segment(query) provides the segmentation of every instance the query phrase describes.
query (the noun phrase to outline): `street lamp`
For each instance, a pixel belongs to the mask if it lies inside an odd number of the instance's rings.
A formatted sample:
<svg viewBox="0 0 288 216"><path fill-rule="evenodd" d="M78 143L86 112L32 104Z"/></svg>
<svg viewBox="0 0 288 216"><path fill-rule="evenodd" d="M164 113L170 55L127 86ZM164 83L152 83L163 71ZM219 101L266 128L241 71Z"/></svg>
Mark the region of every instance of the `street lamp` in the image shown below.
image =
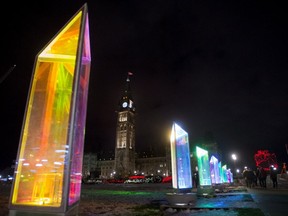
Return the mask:
<svg viewBox="0 0 288 216"><path fill-rule="evenodd" d="M236 162L237 158L236 154L232 154L232 158L234 162L234 172L235 174L236 166Z"/></svg>

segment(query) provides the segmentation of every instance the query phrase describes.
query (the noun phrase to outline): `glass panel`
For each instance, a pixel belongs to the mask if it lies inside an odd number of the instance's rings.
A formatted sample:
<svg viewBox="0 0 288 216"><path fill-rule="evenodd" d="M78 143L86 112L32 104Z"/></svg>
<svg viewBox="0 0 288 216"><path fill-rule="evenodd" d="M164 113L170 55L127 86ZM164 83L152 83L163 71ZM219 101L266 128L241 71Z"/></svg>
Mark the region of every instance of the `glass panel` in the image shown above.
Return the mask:
<svg viewBox="0 0 288 216"><path fill-rule="evenodd" d="M71 205L80 199L81 186L82 172L82 165L83 149L85 121L86 113L86 108L87 94L84 94L87 90L86 86L79 86L77 94L77 100L76 104L77 110L75 118L74 132L73 143L73 149L70 179L69 205ZM80 74L82 75L80 79L84 79L87 80L88 78L87 74L88 74L86 69L86 73L85 73Z"/></svg>
<svg viewBox="0 0 288 216"><path fill-rule="evenodd" d="M218 159L214 156L212 156L210 160L210 167L211 179L211 183L213 184L217 184L221 183L220 179L219 168L218 163Z"/></svg>
<svg viewBox="0 0 288 216"><path fill-rule="evenodd" d="M192 188L191 163L190 165L190 153L188 137L188 133L182 129L179 125L175 124L173 124L171 136L171 146L172 172L172 176L173 188L181 189L185 189Z"/></svg>
<svg viewBox="0 0 288 216"><path fill-rule="evenodd" d="M69 204L71 205L80 200L81 191L82 171L82 165L84 146L85 127L86 117L88 90L90 71L90 64L91 60L90 53L90 41L89 37L88 14L86 17L86 23L85 28L83 49L84 49L82 58L80 59L82 60L78 83L78 87L76 101L76 112L74 130L73 135L73 149L71 170L70 177Z"/></svg>
<svg viewBox="0 0 288 216"><path fill-rule="evenodd" d="M75 66L65 63L38 62L33 82L22 139L15 188L12 201L13 204L41 205L56 206L60 206L61 202L63 181L63 175L65 162L69 146L67 146L67 138L69 123L71 98L73 79L73 71L69 70Z"/></svg>
<svg viewBox="0 0 288 216"><path fill-rule="evenodd" d="M196 149L197 159L198 163L199 181L201 186L211 185L210 167L208 152L208 151L205 150L197 146Z"/></svg>
<svg viewBox="0 0 288 216"><path fill-rule="evenodd" d="M76 112L79 110L76 116L76 126L82 130L74 132L74 127L71 123L71 115L74 110L72 106L72 98L73 92L78 90L74 85L75 64L81 23L82 11L80 11L47 46L39 55L34 69L34 73L25 115L25 119L20 144L20 149L17 158L17 167L13 189L11 203L15 205L59 207L64 203L62 199L68 196L63 196L65 184L64 183L65 176L69 174L69 165L71 152L72 148L76 162L72 162L72 176L80 175L82 166L82 158L83 143L84 129L86 109L88 78L90 67L82 67L80 83L82 90L78 94L79 98L77 103ZM79 200L81 177L77 177L77 187L70 187L70 195L75 197L73 201ZM68 137L73 130L75 138L76 147L71 148L71 142ZM85 61L87 66L87 52L90 56L86 46L82 61ZM75 183L74 178L70 181ZM71 192L75 190L75 194Z"/></svg>

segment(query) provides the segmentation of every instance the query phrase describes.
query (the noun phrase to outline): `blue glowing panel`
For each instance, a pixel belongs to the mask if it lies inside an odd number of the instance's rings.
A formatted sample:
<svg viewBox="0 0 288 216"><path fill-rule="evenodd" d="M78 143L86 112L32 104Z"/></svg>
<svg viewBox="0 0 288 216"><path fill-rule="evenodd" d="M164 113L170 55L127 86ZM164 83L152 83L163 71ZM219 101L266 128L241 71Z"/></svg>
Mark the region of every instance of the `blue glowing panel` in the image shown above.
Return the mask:
<svg viewBox="0 0 288 216"><path fill-rule="evenodd" d="M192 177L191 172L190 153L188 137L188 133L181 128L180 126L175 123L174 123L172 127L171 138L171 154L172 176L172 182L173 188L178 189L185 189L192 188Z"/></svg>
<svg viewBox="0 0 288 216"><path fill-rule="evenodd" d="M211 183L214 184L220 184L221 182L221 180L219 170L219 165L218 160L215 156L211 156L210 163L210 167L211 179Z"/></svg>

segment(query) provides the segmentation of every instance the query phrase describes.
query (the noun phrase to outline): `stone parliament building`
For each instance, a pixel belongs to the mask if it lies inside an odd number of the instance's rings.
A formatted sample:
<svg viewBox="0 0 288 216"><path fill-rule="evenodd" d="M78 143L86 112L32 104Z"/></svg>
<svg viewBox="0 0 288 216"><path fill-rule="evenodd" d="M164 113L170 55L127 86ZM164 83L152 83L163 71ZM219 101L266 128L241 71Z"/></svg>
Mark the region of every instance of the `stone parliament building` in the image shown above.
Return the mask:
<svg viewBox="0 0 288 216"><path fill-rule="evenodd" d="M131 93L130 80L131 75L129 72L126 81L126 86L119 101L117 113L117 121L116 134L114 158L104 159L100 159L98 153L85 153L83 157L83 167L82 172L83 178L117 179L122 179L133 175L158 176L171 176L171 159L170 148L167 147L165 155L157 157L145 156L140 157L135 151L135 116L136 110L133 98Z"/></svg>

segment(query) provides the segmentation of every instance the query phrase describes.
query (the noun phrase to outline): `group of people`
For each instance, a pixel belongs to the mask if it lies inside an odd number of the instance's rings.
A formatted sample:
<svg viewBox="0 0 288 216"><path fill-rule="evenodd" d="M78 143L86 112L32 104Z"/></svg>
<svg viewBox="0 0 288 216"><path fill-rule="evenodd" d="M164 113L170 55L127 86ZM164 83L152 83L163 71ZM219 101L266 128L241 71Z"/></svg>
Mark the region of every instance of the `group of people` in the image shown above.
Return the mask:
<svg viewBox="0 0 288 216"><path fill-rule="evenodd" d="M247 187L251 188L258 185L258 181L259 182L259 186L265 188L267 187L267 182L266 182L268 174L268 172L262 167L258 166L256 170L257 171L254 171L248 168L245 168L242 174L245 181ZM270 178L273 184L273 188L277 188L278 187L277 174L277 169L276 169L272 166L269 173L270 174Z"/></svg>

